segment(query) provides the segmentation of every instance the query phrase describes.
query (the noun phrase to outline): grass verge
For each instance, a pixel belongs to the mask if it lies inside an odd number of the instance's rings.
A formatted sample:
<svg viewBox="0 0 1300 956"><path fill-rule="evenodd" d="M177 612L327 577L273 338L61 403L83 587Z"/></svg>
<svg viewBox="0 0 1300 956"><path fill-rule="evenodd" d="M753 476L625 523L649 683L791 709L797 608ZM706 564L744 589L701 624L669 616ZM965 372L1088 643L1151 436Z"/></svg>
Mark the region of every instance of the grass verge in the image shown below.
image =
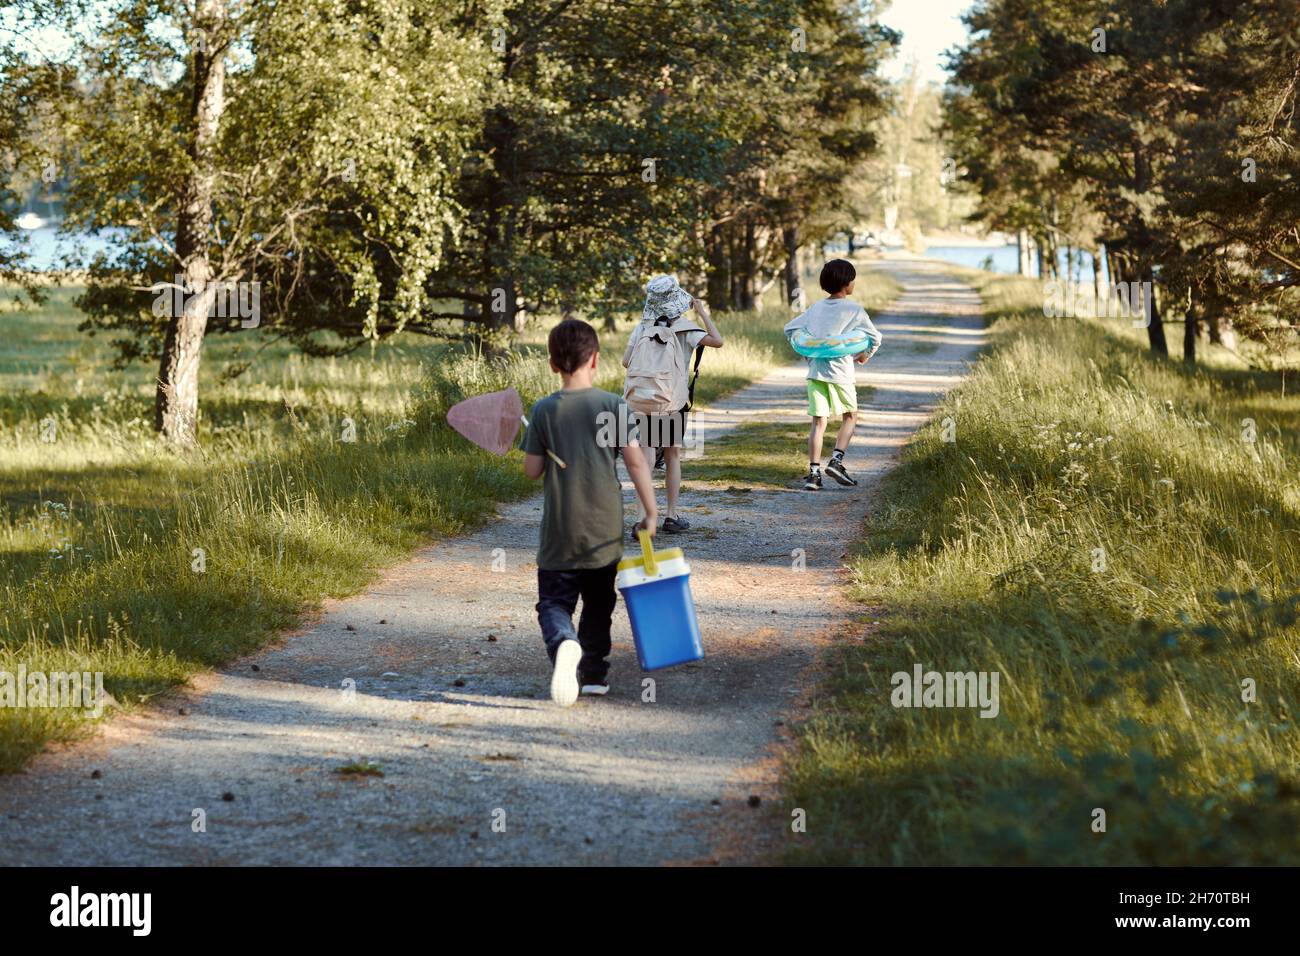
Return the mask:
<svg viewBox="0 0 1300 956"><path fill-rule="evenodd" d="M937 423L923 428L885 484L854 565L853 595L863 604L863 638L833 654L830 674L785 766L789 806L807 811L807 833L790 837L789 862L878 864L1227 865L1300 863L1300 683L1296 613L1300 591L1300 406L1280 396L1279 374L1244 371L1214 360L1194 370L1151 358L1131 333L1106 323L1044 319L1038 283L969 272L994 317L992 348L934 416L956 421L956 442L945 442ZM962 704L947 674L999 675L996 716ZM943 674L944 706L905 706L915 667Z"/></svg>

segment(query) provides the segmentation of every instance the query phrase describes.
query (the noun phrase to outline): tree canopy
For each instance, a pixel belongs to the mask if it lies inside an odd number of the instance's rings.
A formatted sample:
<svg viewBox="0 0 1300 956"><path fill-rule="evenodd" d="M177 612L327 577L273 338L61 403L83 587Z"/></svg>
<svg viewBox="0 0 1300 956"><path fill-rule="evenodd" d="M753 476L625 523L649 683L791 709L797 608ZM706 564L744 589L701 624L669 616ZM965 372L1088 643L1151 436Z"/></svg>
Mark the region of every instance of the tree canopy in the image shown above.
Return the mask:
<svg viewBox="0 0 1300 956"><path fill-rule="evenodd" d="M1295 328L1300 264L1300 156L1297 152L1297 84L1300 78L1300 23L1292 0L981 0L966 17L971 40L952 55L953 81L946 115L965 180L979 193L979 217L1000 228L1029 229L1045 241L1072 234L1105 243L1117 278L1152 282L1164 303L1189 302L1187 344L1193 348L1198 321L1229 322L1257 337ZM1168 352L1158 306L1148 330L1154 352Z"/></svg>

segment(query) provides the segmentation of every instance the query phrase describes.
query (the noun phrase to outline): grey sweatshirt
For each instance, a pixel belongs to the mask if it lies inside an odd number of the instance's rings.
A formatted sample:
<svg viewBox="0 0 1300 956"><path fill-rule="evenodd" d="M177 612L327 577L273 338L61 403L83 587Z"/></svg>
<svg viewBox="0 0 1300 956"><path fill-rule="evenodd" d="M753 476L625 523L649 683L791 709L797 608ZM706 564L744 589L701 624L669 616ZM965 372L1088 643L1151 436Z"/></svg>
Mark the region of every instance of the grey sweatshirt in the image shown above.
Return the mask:
<svg viewBox="0 0 1300 956"><path fill-rule="evenodd" d="M869 359L879 347L882 337L861 305L847 298L824 298L789 322L783 330L789 340L798 330L806 330L810 336L819 338L864 328L872 337L875 342L866 353ZM804 358L808 365L807 378L849 386L855 385L854 356L844 356L830 359Z"/></svg>

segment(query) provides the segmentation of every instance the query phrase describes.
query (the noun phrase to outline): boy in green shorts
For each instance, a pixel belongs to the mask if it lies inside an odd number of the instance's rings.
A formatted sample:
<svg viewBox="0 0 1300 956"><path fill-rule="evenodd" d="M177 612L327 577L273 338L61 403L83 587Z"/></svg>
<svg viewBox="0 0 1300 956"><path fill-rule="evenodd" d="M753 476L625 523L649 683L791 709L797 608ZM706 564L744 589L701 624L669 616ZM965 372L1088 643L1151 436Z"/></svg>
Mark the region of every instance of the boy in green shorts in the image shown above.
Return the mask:
<svg viewBox="0 0 1300 956"><path fill-rule="evenodd" d="M858 484L844 466L844 455L852 438L856 422L857 403L854 364L864 364L879 348L881 337L864 309L847 297L853 292L857 272L851 262L840 258L826 263L819 276L819 284L829 297L816 303L783 328L788 339L801 329L818 338L837 335L861 329L868 332L875 344L857 355L832 358L807 358L808 413L812 419L808 445L810 469L804 480L805 490L820 490L822 486L821 452L828 418L838 416L841 420L832 457L824 470L841 485L850 486Z"/></svg>

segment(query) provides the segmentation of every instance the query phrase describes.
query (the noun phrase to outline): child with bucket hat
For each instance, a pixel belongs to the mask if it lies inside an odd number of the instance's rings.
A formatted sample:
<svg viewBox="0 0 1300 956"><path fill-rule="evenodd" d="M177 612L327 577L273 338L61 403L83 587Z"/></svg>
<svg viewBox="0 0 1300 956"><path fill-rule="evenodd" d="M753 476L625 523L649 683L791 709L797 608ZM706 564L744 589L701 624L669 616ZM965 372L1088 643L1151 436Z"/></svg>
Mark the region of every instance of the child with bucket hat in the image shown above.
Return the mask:
<svg viewBox="0 0 1300 956"><path fill-rule="evenodd" d="M712 321L707 304L683 290L674 275L656 275L648 281L641 319L633 331L622 362L628 373L624 396L629 406L646 420L641 432L644 445L655 448L663 456L667 502L662 530L669 534L689 531L689 522L679 514L681 459L687 412L693 399L694 380L688 376L693 352L695 356L694 373L697 377L703 347L722 348L723 338ZM692 307L703 323L703 328L684 315Z"/></svg>

